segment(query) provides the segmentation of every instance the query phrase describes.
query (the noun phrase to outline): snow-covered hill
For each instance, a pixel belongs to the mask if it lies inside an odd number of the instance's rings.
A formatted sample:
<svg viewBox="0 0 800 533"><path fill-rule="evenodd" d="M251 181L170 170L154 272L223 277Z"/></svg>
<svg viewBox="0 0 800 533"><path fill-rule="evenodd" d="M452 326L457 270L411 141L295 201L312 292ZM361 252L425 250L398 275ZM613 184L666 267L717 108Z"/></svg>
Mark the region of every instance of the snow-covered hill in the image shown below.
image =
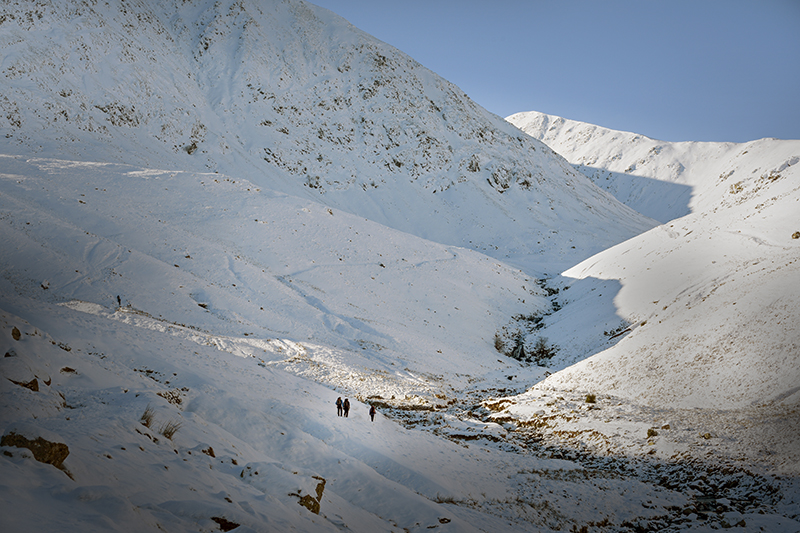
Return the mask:
<svg viewBox="0 0 800 533"><path fill-rule="evenodd" d="M601 343L585 344L587 339L600 339L598 328L608 337L630 331L626 338L601 354L550 379L566 385L569 376L586 386L655 403L696 407L733 407L790 398L800 390L800 331L794 325L800 316L800 223L800 142L765 139L744 144L700 143L667 143L529 111L508 118L524 130L547 141L596 181L607 181L609 190L636 208L661 208L661 217L670 217L691 209L690 213L605 251L564 272L565 287L579 288L564 294L562 304L578 301L583 308L593 298L604 300L609 311L604 322L601 317L583 318L573 304L550 318L546 332L571 348L573 361L604 348ZM676 205L669 191L693 190L687 205ZM595 332L574 332L576 322ZM601 361L607 361L608 371L600 372Z"/></svg>
<svg viewBox="0 0 800 533"><path fill-rule="evenodd" d="M523 112L509 116L507 120L535 138L540 140L564 157L597 185L634 209L664 223L691 213L722 208L730 196L727 192L740 190L754 177L763 181L772 176L785 175L788 168L800 162L800 152L797 140L762 139L744 143L695 142L663 142L641 135L613 130L594 125L536 112ZM764 187L756 183L754 187Z"/></svg>
<svg viewBox="0 0 800 533"><path fill-rule="evenodd" d="M444 531L543 531L607 520L608 524L651 519L695 505L681 490L665 491L641 479L606 479L599 483L627 495L609 509L577 463L530 454L524 447L504 443L509 431L501 425L447 413L453 405L470 409L489 392L540 380L544 369L522 367L494 352L491 335L512 313L550 307L528 277L478 253L429 242L307 200L259 189L249 182L208 173L168 172L119 165L4 157L0 194L4 250L0 291L3 428L2 491L17 495L0 503L5 525L12 528L43 527L100 531L212 531L238 525L239 530L358 531L427 530L433 526ZM429 413L436 434L399 425L388 406L400 407L397 413ZM67 458L36 458L19 440L67 446ZM334 416L333 400L348 395L355 405L347 420ZM789 520L773 511L755 523L778 524ZM375 423L367 420L367 401L380 405Z"/></svg>
<svg viewBox="0 0 800 533"><path fill-rule="evenodd" d="M554 531L593 525L610 532L636 523L663 530L668 524L748 524L750 529L793 530L797 491L790 477L783 481L693 464L633 462L618 458L584 466L573 452L539 448L541 436L529 435L508 417L486 422L492 396L521 390L543 378L544 368L522 366L495 353L490 334L512 313L535 309L546 312L550 305L526 276L478 253L429 242L310 201L255 187L252 183L215 174L150 170L122 165L4 157L0 196L3 277L0 281L0 359L3 443L0 464L0 509L5 527L100 531L261 531L265 529L308 531ZM629 418L631 408L601 396L602 414ZM708 486L721 487L713 519L703 514ZM333 400L349 395L354 405L349 418L336 418ZM369 402L380 406L374 423L366 417ZM601 419L589 426L594 432L610 425ZM637 437L627 434L616 443L626 446ZM658 446L666 461L673 448ZM529 416L521 402L515 417ZM707 485L689 485L701 474ZM51 452L39 456L28 447Z"/></svg>
<svg viewBox="0 0 800 533"><path fill-rule="evenodd" d="M428 240L475 249L534 271L555 272L655 225L652 221L618 204L546 147L473 103L463 92L396 49L354 28L338 16L300 0L260 2L248 0L87 3L79 0L51 2L25 1L6 6L0 30L0 46L3 50L0 126L5 132L4 144L11 153L87 161L120 162L150 168L217 172L250 180L258 186L309 198Z"/></svg>
<svg viewBox="0 0 800 533"><path fill-rule="evenodd" d="M551 308L534 279L478 252L433 243L308 200L260 189L248 181L209 174L158 171L126 166L0 156L4 248L13 252L0 259L5 280L13 285L11 292L53 302L83 301L109 309L121 306L130 322L145 314L170 324L191 325L194 330L213 334L208 339L199 334L200 342L225 343L234 353L267 359L283 349L267 339L288 339L351 351L350 359L327 371L348 380L363 370L380 371L401 381L418 382L408 371L450 376L446 383L456 384L455 373L481 375L487 362L498 367L492 336L511 315Z"/></svg>
<svg viewBox="0 0 800 533"><path fill-rule="evenodd" d="M559 368L576 363L547 378L529 394L516 399L509 411L526 420L550 400L541 391L565 390L624 398L655 408L709 409L703 417L706 425L716 418L758 419L758 424L744 423L734 438L750 444L748 454L760 446L782 453L784 464L796 464L800 450L791 436L798 428L797 408L800 401L800 292L800 165L800 141L761 140L739 145L707 143L666 143L535 113L522 113L508 119L546 140L595 180L608 181L610 192L656 217L691 212L607 250L565 271L553 286L562 289L557 300L563 309L545 318L534 336L545 336L560 344ZM690 199L676 184L694 192ZM674 201L685 196L685 206ZM606 426L611 434L619 428Z"/></svg>

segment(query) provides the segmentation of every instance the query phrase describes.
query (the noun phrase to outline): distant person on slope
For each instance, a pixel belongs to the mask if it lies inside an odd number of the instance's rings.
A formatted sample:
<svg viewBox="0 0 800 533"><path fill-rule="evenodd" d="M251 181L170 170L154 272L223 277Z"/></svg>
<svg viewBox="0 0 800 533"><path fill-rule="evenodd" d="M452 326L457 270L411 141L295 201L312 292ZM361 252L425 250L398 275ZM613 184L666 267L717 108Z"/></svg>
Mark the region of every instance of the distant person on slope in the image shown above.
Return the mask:
<svg viewBox="0 0 800 533"><path fill-rule="evenodd" d="M343 409L344 417L348 417L349 412L350 408L350 403L349 399L345 398L343 405Z"/></svg>
<svg viewBox="0 0 800 533"><path fill-rule="evenodd" d="M342 398L338 397L335 403L337 408L337 416L342 416L343 414L343 405Z"/></svg>
<svg viewBox="0 0 800 533"><path fill-rule="evenodd" d="M370 418L371 416L371 421L374 422L374 417L376 413L376 410L374 405L371 405L369 412Z"/></svg>

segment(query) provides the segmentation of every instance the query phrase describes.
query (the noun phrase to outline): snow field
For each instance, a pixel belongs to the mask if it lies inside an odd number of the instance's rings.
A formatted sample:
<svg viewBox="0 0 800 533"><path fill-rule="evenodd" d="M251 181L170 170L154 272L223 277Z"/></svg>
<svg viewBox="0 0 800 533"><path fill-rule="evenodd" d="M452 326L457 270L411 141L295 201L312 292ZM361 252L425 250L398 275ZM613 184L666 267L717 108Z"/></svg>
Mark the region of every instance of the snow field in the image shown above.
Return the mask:
<svg viewBox="0 0 800 533"><path fill-rule="evenodd" d="M60 468L15 445L2 446L0 511L9 526L107 531L188 530L409 531L690 530L798 531L798 336L798 142L767 139L744 144L668 143L534 113L509 118L533 137L480 108L461 91L400 52L364 34L333 14L303 2L216 1L83 3L16 2L1 16L0 167L0 354L0 431L69 445L70 453ZM542 336L558 349L546 368L522 365L495 350L495 333L523 331L529 348ZM337 395L355 402L348 420L333 416ZM381 407L374 424L366 417L368 401Z"/></svg>

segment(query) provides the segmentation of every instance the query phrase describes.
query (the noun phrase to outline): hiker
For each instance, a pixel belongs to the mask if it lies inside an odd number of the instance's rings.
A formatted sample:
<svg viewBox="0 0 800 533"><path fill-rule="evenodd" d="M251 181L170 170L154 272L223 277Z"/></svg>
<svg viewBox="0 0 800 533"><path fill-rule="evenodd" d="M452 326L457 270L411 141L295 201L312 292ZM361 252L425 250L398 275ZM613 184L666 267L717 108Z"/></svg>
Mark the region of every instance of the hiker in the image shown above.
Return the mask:
<svg viewBox="0 0 800 533"><path fill-rule="evenodd" d="M376 410L374 405L371 405L369 412L370 418L371 416L371 421L374 422L374 417L376 413Z"/></svg>
<svg viewBox="0 0 800 533"><path fill-rule="evenodd" d="M345 398L343 405L343 411L344 417L348 417L349 412L350 408L350 403L349 399Z"/></svg>
<svg viewBox="0 0 800 533"><path fill-rule="evenodd" d="M342 398L338 397L335 403L337 408L337 416L342 416L343 412L343 405Z"/></svg>

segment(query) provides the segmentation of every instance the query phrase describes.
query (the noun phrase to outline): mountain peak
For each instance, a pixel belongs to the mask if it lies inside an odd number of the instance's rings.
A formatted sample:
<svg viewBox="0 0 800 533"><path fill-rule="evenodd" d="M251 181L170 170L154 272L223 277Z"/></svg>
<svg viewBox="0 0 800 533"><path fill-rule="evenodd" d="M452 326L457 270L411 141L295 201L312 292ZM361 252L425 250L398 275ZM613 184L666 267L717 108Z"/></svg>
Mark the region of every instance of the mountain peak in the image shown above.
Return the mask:
<svg viewBox="0 0 800 533"><path fill-rule="evenodd" d="M211 171L246 178L260 186L307 197L433 241L472 248L535 271L554 271L653 226L653 222L623 206L588 181L548 147L473 103L462 91L396 49L360 31L329 11L298 1L165 2L157 5L117 3L89 6L76 0L38 8L34 2L16 4L0 30L7 41L16 41L5 63L4 118L8 146L16 153L95 161L112 161L157 168Z"/></svg>

